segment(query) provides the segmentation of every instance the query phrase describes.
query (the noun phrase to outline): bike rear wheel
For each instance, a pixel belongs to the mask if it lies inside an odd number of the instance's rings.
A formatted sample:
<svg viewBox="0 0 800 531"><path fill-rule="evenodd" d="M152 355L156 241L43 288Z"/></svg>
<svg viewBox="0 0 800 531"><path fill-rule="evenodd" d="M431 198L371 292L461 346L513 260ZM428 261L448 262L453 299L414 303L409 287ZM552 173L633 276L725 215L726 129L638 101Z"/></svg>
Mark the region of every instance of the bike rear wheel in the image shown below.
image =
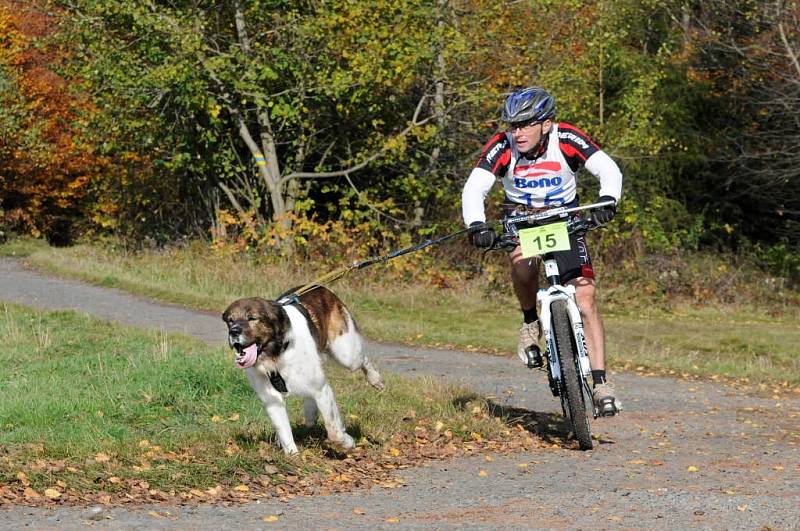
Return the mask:
<svg viewBox="0 0 800 531"><path fill-rule="evenodd" d="M578 371L577 362L577 349L575 344L566 301L558 300L552 304L552 315L553 327L562 375L561 380L561 398L566 401L569 417L575 437L578 441L581 450L591 450L593 446L581 378Z"/></svg>

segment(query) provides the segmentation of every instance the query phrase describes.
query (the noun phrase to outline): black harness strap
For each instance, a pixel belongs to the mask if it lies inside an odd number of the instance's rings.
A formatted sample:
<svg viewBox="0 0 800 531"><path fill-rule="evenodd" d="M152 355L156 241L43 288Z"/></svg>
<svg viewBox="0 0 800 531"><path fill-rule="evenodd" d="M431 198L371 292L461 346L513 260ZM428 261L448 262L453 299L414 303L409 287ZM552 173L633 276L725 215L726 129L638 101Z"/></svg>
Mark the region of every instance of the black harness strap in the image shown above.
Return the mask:
<svg viewBox="0 0 800 531"><path fill-rule="evenodd" d="M286 384L283 378L278 371L272 371L268 374L271 383L275 389L282 393L288 393L288 388L287 390Z"/></svg>
<svg viewBox="0 0 800 531"><path fill-rule="evenodd" d="M282 306L290 305L295 307L305 318L307 322L313 339L318 345L319 335L319 331L306 307L300 301L298 295L294 294L282 297L275 302ZM268 376L273 387L281 393L287 393L288 391L285 381L278 371L276 370L270 372Z"/></svg>

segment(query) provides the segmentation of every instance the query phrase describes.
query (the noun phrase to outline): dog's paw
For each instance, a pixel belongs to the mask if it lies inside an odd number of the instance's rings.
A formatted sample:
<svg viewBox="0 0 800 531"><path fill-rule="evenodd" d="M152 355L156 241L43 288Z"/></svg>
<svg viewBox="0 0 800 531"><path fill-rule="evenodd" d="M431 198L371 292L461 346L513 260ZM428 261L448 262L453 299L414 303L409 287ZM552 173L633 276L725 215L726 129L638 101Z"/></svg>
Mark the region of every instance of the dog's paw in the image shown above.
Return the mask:
<svg viewBox="0 0 800 531"><path fill-rule="evenodd" d="M345 450L349 450L355 447L355 440L349 435L345 433L341 439L336 443Z"/></svg>
<svg viewBox="0 0 800 531"><path fill-rule="evenodd" d="M372 386L381 391L385 389L385 385L381 376L379 372L373 367L371 363L367 362L362 369L365 375L367 380Z"/></svg>
<svg viewBox="0 0 800 531"><path fill-rule="evenodd" d="M383 391L385 388L385 384L379 374L375 373L374 377L370 377L368 374L368 382L375 388L380 391Z"/></svg>
<svg viewBox="0 0 800 531"><path fill-rule="evenodd" d="M298 449L294 443L290 444L280 444L279 442L279 445L282 449L285 454L288 455L295 455L299 454L299 450Z"/></svg>

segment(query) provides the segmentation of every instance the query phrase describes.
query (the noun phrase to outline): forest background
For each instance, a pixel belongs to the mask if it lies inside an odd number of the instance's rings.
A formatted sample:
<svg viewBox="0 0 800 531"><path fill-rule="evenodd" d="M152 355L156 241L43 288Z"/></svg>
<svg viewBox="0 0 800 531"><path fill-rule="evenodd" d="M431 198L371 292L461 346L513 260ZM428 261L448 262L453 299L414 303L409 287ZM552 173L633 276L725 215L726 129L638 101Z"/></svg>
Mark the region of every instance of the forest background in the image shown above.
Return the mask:
<svg viewBox="0 0 800 531"><path fill-rule="evenodd" d="M620 165L625 176L624 195L616 221L593 238L595 253L610 271L649 275L646 290L677 290L701 300L729 283L731 265L756 264L768 279L752 292L796 286L800 273L800 8L796 1L706 0L532 1L442 0L307 1L279 0L0 0L0 236L30 234L60 246L82 241L109 242L131 249L203 241L212 252L311 262L321 271L460 228L460 192L484 142L503 125L498 120L504 96L519 86L541 85L556 95L559 119L570 121L591 134ZM464 243L410 262L402 275L424 274L441 285L447 281L432 275L477 264ZM688 256L712 255L718 260L690 283L680 282ZM595 180L584 174L580 192L583 198L596 198Z"/></svg>

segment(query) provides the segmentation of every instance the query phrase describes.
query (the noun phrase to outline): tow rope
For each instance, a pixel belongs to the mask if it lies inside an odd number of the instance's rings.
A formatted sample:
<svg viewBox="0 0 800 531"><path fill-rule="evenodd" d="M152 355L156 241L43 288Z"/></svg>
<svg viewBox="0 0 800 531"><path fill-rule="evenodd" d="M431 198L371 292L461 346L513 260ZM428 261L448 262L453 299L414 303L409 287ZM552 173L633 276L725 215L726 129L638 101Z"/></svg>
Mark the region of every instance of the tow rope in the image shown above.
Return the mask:
<svg viewBox="0 0 800 531"><path fill-rule="evenodd" d="M390 260L403 255L421 250L427 247L441 243L447 240L472 230L468 227L437 238L430 239L413 246L397 250L383 256L375 257L349 265L321 276L314 280L281 297L277 302L280 303L286 303L297 300L298 297L325 284L328 284L341 278L352 271L361 269L379 263L386 262Z"/></svg>

